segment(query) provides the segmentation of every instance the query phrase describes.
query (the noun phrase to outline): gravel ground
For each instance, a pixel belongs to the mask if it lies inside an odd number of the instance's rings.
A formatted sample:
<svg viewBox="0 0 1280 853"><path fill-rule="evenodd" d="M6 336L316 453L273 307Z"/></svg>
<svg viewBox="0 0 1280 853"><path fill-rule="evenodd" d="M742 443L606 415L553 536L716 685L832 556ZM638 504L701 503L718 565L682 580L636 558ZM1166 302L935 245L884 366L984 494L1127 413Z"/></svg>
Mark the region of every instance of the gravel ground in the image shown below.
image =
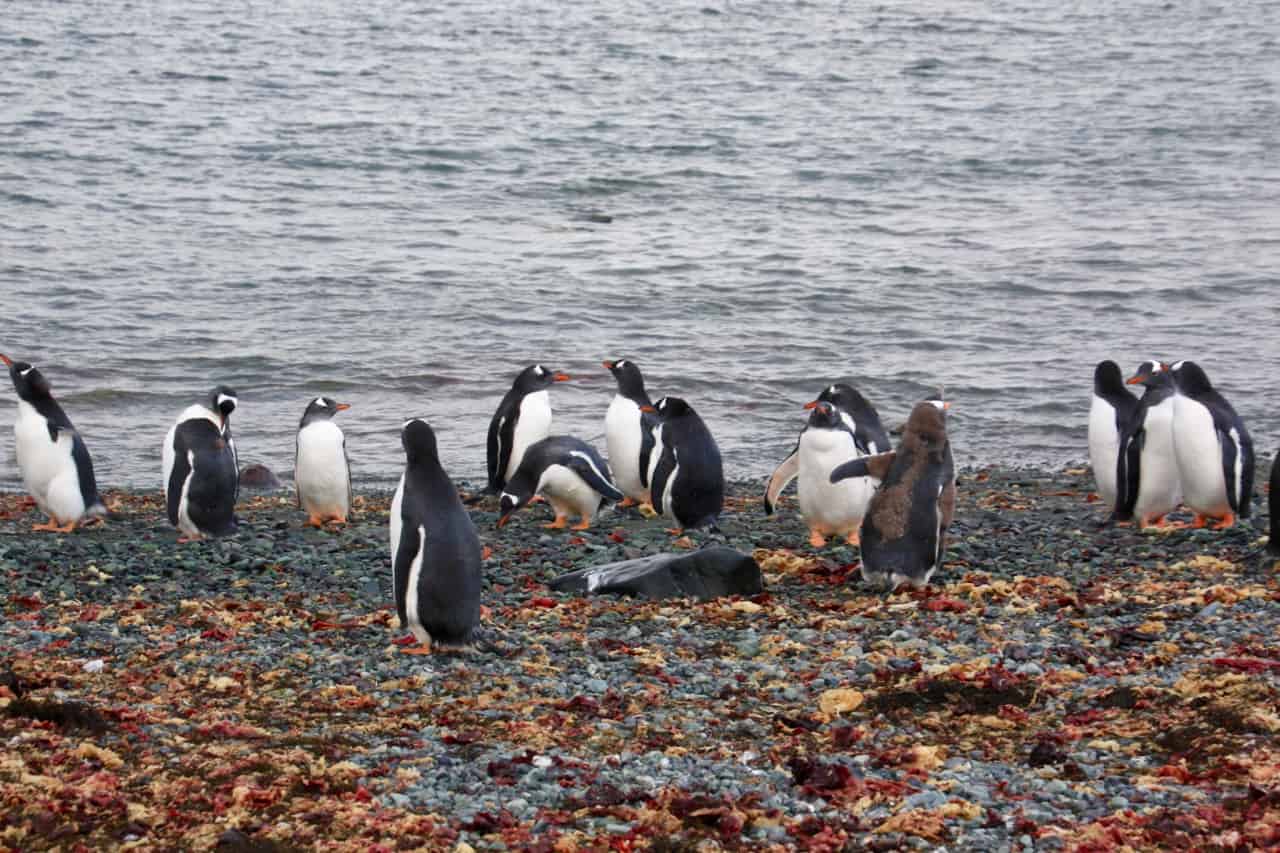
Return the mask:
<svg viewBox="0 0 1280 853"><path fill-rule="evenodd" d="M924 593L874 594L858 580L856 548L811 549L791 499L774 519L763 516L757 483L735 484L722 532L676 539L634 510L611 510L587 533L542 530L551 510L539 505L496 530L497 506L481 503L472 512L487 546L484 626L478 648L458 655L406 656L390 603L386 494L360 495L355 523L339 532L309 530L288 497L257 497L241 505L242 531L232 539L179 546L155 495L108 494L117 516L107 524L65 536L28 532L38 515L16 494L0 500L0 849L512 849L940 849L1261 849L1280 844L1280 574L1264 552L1264 513L1225 532L1100 529L1086 471L978 470L963 472L946 566ZM711 542L754 552L766 575L766 592L749 600L653 602L572 597L550 592L544 582L567 570Z"/></svg>

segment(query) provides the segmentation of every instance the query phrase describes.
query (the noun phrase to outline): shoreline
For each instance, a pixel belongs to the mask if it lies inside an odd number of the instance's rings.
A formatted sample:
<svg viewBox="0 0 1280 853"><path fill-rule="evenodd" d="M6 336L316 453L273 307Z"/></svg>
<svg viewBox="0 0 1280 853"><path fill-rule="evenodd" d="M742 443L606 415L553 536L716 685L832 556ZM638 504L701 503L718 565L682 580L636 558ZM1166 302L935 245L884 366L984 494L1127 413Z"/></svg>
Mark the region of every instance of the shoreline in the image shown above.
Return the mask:
<svg viewBox="0 0 1280 853"><path fill-rule="evenodd" d="M465 655L402 656L391 610L386 518L390 491L360 489L353 525L337 533L308 530L290 495L247 497L238 510L243 527L235 537L178 546L156 493L107 493L122 509L108 524L60 537L25 532L38 513L19 509L20 495L0 494L0 744L0 849L41 849L80 842L94 848L369 849L372 845L491 849L657 842L832 850L848 843L888 849L1065 849L1097 842L1148 848L1203 846L1233 829L1251 843L1280 842L1280 654L1280 575L1265 551L1265 500L1255 495L1255 515L1227 531L1142 532L1094 526L1104 513L1085 499L1093 482L1083 466L1055 472L1007 467L964 469L944 567L924 593L876 594L859 581L854 547L810 548L790 491L773 519L760 509L761 484L733 482L720 535L692 532L688 545L717 541L756 555L765 574L765 593L746 600L652 602L578 597L550 592L544 581L572 569L679 548L661 521L614 509L585 533L542 530L548 508L525 509L498 531L496 505L471 507L488 558L481 646Z"/></svg>

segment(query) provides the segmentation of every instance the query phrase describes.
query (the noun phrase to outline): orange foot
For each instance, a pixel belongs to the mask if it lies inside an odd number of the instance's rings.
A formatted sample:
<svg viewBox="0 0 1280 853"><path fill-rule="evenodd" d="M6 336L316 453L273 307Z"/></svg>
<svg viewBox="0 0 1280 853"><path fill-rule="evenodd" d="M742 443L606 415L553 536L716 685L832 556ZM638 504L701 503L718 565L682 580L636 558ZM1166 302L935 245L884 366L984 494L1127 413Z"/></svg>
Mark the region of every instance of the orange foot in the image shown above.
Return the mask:
<svg viewBox="0 0 1280 853"><path fill-rule="evenodd" d="M432 654L432 646L428 643L424 643L420 645L411 647L399 647L399 652L403 654L422 656Z"/></svg>
<svg viewBox="0 0 1280 853"><path fill-rule="evenodd" d="M179 544L185 544L198 541L203 537L200 536L195 536L189 537L185 535L180 535L176 542Z"/></svg>
<svg viewBox="0 0 1280 853"><path fill-rule="evenodd" d="M665 531L672 536L682 536L684 532L683 528L670 528Z"/></svg>
<svg viewBox="0 0 1280 853"><path fill-rule="evenodd" d="M567 517L563 515L557 515L554 521L548 524L542 525L546 529L564 529L567 525Z"/></svg>
<svg viewBox="0 0 1280 853"><path fill-rule="evenodd" d="M576 531L584 531L590 528L590 518L586 516L583 516L578 524L572 526L572 529Z"/></svg>
<svg viewBox="0 0 1280 853"><path fill-rule="evenodd" d="M1216 523L1211 529L1216 530L1223 530L1232 527L1235 522L1235 515L1229 511L1225 516Z"/></svg>
<svg viewBox="0 0 1280 853"><path fill-rule="evenodd" d="M72 533L77 525L75 521L70 522L66 525L62 526L57 525L55 521L51 519L48 523L32 525L32 531L42 531L62 533Z"/></svg>
<svg viewBox="0 0 1280 853"><path fill-rule="evenodd" d="M324 519L320 516L315 514L311 514L307 522L306 521L307 526L313 527L319 529L323 529L324 525Z"/></svg>
<svg viewBox="0 0 1280 853"><path fill-rule="evenodd" d="M809 542L812 547L819 548L824 547L826 543L825 537L816 529L810 529Z"/></svg>
<svg viewBox="0 0 1280 853"><path fill-rule="evenodd" d="M486 545L482 547L482 552L481 554L482 560L487 560L491 557L493 552L491 547Z"/></svg>
<svg viewBox="0 0 1280 853"><path fill-rule="evenodd" d="M623 508L629 507L637 505L635 499L630 496L626 496L622 501L617 504L618 507Z"/></svg>
<svg viewBox="0 0 1280 853"><path fill-rule="evenodd" d="M860 534L858 530L855 530L847 535L847 542L849 545L860 546Z"/></svg>
<svg viewBox="0 0 1280 853"><path fill-rule="evenodd" d="M528 505L532 506L532 505L545 502L545 498L540 495L535 495L528 501Z"/></svg>
<svg viewBox="0 0 1280 853"><path fill-rule="evenodd" d="M342 517L337 517L329 519L326 523L327 526L334 528L338 528L348 526L348 519L344 516Z"/></svg>

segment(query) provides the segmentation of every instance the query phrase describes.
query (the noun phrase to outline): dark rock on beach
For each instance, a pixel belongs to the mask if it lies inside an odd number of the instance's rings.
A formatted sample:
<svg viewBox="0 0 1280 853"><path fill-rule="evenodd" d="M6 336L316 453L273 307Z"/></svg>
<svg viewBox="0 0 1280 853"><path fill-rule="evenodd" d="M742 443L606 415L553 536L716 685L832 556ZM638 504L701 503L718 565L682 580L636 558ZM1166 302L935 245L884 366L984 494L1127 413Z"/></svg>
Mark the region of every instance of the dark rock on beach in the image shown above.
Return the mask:
<svg viewBox="0 0 1280 853"><path fill-rule="evenodd" d="M112 520L68 535L30 532L41 516L22 496L0 495L0 849L178 849L638 849L1268 849L1280 843L1280 574L1266 547L1267 512L1260 498L1253 517L1225 531L1096 528L1106 511L1092 500L1086 471L966 470L944 566L925 591L881 593L861 585L856 547L811 548L790 498L773 518L763 516L758 482L731 487L719 531L673 539L660 520L615 508L587 531L543 530L551 509L537 505L499 531L491 499L469 509L486 546L484 612L476 646L462 653L415 655L395 620L389 583L386 492L358 495L348 528L314 531L286 495L242 499L236 536L179 546L157 495L107 494ZM654 599L557 592L547 584L568 572L686 552L693 563L722 547L750 557L764 578L764 592Z"/></svg>

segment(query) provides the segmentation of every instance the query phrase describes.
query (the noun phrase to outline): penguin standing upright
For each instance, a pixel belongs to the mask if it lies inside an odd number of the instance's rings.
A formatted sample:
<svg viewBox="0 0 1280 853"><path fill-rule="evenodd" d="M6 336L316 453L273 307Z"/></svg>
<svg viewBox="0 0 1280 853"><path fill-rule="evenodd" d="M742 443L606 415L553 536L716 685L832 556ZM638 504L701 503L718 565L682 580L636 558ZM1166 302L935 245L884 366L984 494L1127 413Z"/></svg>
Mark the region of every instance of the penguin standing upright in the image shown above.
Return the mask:
<svg viewBox="0 0 1280 853"><path fill-rule="evenodd" d="M1250 515L1255 461L1252 440L1242 420L1227 400L1214 389L1203 369L1193 361L1184 360L1174 363L1170 370L1177 393L1173 399L1173 442L1184 503L1197 514L1193 527L1204 527L1210 518L1219 520L1214 529L1230 527L1237 517L1246 518Z"/></svg>
<svg viewBox="0 0 1280 853"><path fill-rule="evenodd" d="M895 588L904 581L922 589L941 565L945 547L945 536L954 513L956 491L954 462L946 430L945 403L928 401L917 404L908 418L897 450L852 460L835 468L830 474L832 484L850 477L872 476L884 481L872 499L861 527L861 575L866 582Z"/></svg>
<svg viewBox="0 0 1280 853"><path fill-rule="evenodd" d="M611 480L608 466L593 447L580 439L568 436L551 436L531 445L526 452L520 466L507 483L501 496L501 515L497 526L504 526L516 510L530 501L535 494L543 494L556 512L555 520L545 527L553 529L564 528L570 513L580 516L580 523L572 528L583 531L589 527L604 499L621 501L624 496Z"/></svg>
<svg viewBox="0 0 1280 853"><path fill-rule="evenodd" d="M495 494L500 493L507 480L513 476L529 446L550 434L552 412L547 389L554 383L571 379L568 375L551 371L537 363L526 368L516 377L511 388L503 397L490 423L487 438L487 456L488 490Z"/></svg>
<svg viewBox="0 0 1280 853"><path fill-rule="evenodd" d="M659 421L652 429L655 444L650 463L650 489L654 508L665 515L673 516L681 528L672 532L679 533L686 529L706 526L718 530L718 517L723 508L725 486L720 451L708 427L689 404L681 398L667 396L658 401L653 410Z"/></svg>
<svg viewBox="0 0 1280 853"><path fill-rule="evenodd" d="M603 366L612 372L617 384L617 391L607 411L605 424L608 455L617 486L626 495L620 506L649 502L648 473L648 460L653 444L651 415L641 409L652 406L639 368L633 362L624 359L603 362Z"/></svg>
<svg viewBox="0 0 1280 853"><path fill-rule="evenodd" d="M1117 492L1116 484L1117 462L1121 434L1138 406L1138 399L1126 388L1120 368L1114 361L1104 360L1097 364L1094 374L1094 386L1088 425L1088 441L1091 467L1094 473L1099 498L1109 507L1115 507Z"/></svg>
<svg viewBox="0 0 1280 853"><path fill-rule="evenodd" d="M224 536L234 533L237 525L234 511L238 489L237 458L230 435L229 418L237 404L236 393L224 384L210 391L206 404L194 404L183 411L167 434L162 451L166 504L169 521L183 534L179 541L184 542L207 536Z"/></svg>
<svg viewBox="0 0 1280 853"><path fill-rule="evenodd" d="M1181 487L1173 440L1173 413L1176 390L1167 365L1154 359L1140 364L1135 375L1126 380L1128 384L1142 384L1145 391L1121 435L1117 461L1115 518L1120 522L1136 518L1140 527L1163 524L1163 516L1177 506L1181 499Z"/></svg>
<svg viewBox="0 0 1280 853"><path fill-rule="evenodd" d="M446 647L468 644L479 621L480 609L482 551L478 535L453 483L439 461L435 433L423 419L407 421L402 430L402 443L406 456L406 467L392 501L389 523L395 602L400 621L426 648L415 651L428 652L430 642Z"/></svg>
<svg viewBox="0 0 1280 853"><path fill-rule="evenodd" d="M16 362L0 353L0 360L7 366L18 396L18 416L14 426L17 459L24 483L39 508L49 516L48 523L33 525L34 530L68 533L87 519L101 518L108 513L98 492L92 461L84 441L52 394L50 384L37 368L26 362Z"/></svg>
<svg viewBox="0 0 1280 853"><path fill-rule="evenodd" d="M891 449L891 443L874 406L859 392L850 385L839 383L825 387L815 399L805 404L805 410L813 410L824 402L832 405L852 437L857 453L844 455L840 461L848 459L850 455L873 455ZM800 439L790 455L777 466L766 487L764 506L766 515L772 515L776 508L781 494L800 472ZM829 488L831 484L826 484L827 472L823 472L820 479ZM807 423L800 435L801 440L809 427Z"/></svg>
<svg viewBox="0 0 1280 853"><path fill-rule="evenodd" d="M334 420L335 415L350 408L349 404L339 403L327 397L318 397L309 404L302 417L296 437L295 471L294 475L299 506L309 514L308 525L319 528L328 523L347 524L351 504L351 479L344 433Z"/></svg>

